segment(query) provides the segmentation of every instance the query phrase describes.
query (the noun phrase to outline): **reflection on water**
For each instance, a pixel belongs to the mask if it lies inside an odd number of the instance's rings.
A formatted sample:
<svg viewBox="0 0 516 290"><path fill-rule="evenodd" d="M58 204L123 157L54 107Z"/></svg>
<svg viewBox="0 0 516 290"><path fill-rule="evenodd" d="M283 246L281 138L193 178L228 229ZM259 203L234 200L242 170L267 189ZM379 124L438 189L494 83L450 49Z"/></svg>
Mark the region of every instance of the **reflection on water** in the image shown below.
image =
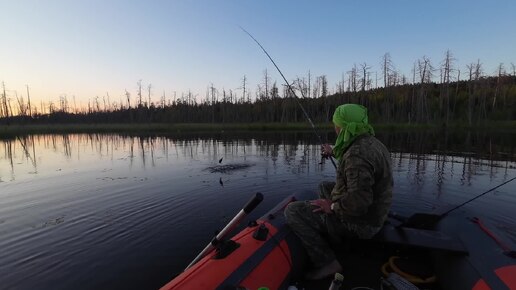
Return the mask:
<svg viewBox="0 0 516 290"><path fill-rule="evenodd" d="M281 144L281 139L272 138L259 140L250 138L219 140L209 138L205 139L185 137L129 136L97 134L81 134L77 135L42 135L18 137L13 140L1 140L4 151L0 160L0 165L5 169L9 167L9 171L2 171L0 177L2 181L11 181L34 178L34 174L46 174L50 172L64 170L65 168L84 167L91 163L95 164L103 160L128 160L128 168L136 166L143 168L156 167L157 163L175 162L196 161L203 160L213 162L221 158L225 161L240 158L244 161L251 155L270 160L274 168L280 163L288 167L294 166L293 170L301 172L317 170L314 165L312 160L320 159L318 146L301 141ZM279 161L280 151L283 159Z"/></svg>
<svg viewBox="0 0 516 290"><path fill-rule="evenodd" d="M213 162L222 158L227 161L229 156L233 158L238 157L245 161L247 156L254 155L270 160L274 167L280 163L300 172L315 170L319 170L332 164L320 159L319 145L309 133L262 133L258 136L247 134L221 134L208 136L183 134L178 136L127 136L103 134L57 135L30 135L2 141L3 153L0 159L1 168L0 181L13 181L52 171L61 171L64 163L71 167L75 165L81 167L91 162L95 163L101 160L129 160L128 166L153 167L162 159L166 161L203 160ZM431 132L409 133L398 133L380 134L380 138L392 152L393 166L406 168L416 184L423 182L428 171L435 173L436 179L431 182L442 185L444 172L450 170L453 175L460 175L462 184L470 183L472 178L480 168L490 168L490 176L504 173L506 178L509 169L515 168L516 154L514 149L516 142L513 135L502 135L497 138L470 132L465 132L454 141L446 135L442 138ZM433 168L428 168L431 161Z"/></svg>
<svg viewBox="0 0 516 290"><path fill-rule="evenodd" d="M57 289L120 289L125 288L156 289L181 270L210 239L213 232L224 226L255 191L264 192L265 200L252 215L257 217L288 194L307 189L316 189L318 181L334 179L335 171L330 161L321 160L319 142L310 132L238 133L220 133L210 134L186 134L166 136L126 136L110 134L50 135L31 135L0 141L0 213L0 283L2 289L27 289L32 288ZM394 210L403 214L438 209L442 206L459 204L516 175L515 139L511 134L495 136L484 133L461 132L454 134L439 132L419 132L415 133L384 133L377 136L390 148L395 181ZM507 243L516 242L516 218L511 205L516 202L516 182L506 185L464 207L485 218ZM332 140L335 136L328 132L324 138ZM226 170L209 170L217 166Z"/></svg>

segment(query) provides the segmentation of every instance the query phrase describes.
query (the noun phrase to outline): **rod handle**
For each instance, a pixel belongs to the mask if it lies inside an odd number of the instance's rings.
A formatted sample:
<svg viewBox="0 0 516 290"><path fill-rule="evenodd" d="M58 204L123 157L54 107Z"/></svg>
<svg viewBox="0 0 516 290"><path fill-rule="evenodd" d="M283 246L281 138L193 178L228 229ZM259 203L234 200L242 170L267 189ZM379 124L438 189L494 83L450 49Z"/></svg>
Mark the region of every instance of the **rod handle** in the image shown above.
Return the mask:
<svg viewBox="0 0 516 290"><path fill-rule="evenodd" d="M246 214L248 214L256 208L258 204L259 204L263 201L263 197L264 198L262 193L258 192L244 207L243 210Z"/></svg>

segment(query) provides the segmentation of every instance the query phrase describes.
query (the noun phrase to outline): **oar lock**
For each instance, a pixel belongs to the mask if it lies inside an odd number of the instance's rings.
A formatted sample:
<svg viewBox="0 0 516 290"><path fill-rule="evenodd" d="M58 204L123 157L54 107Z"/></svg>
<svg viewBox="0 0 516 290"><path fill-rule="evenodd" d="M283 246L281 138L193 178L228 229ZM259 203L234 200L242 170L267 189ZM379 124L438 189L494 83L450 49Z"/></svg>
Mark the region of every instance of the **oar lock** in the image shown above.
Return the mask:
<svg viewBox="0 0 516 290"><path fill-rule="evenodd" d="M269 233L269 229L266 227L265 223L263 223L254 231L253 236L253 238L260 241L264 241L266 240Z"/></svg>
<svg viewBox="0 0 516 290"><path fill-rule="evenodd" d="M230 239L226 240L218 240L216 237L212 239L211 243L215 248L216 253L212 259L223 259L229 255L238 248L240 247L240 244ZM255 240L266 241L269 233L269 229L267 227L264 222L258 225L255 220L252 226L250 221L249 226L252 227L256 227L256 228L252 235Z"/></svg>
<svg viewBox="0 0 516 290"><path fill-rule="evenodd" d="M253 234L253 238L260 241L264 241L267 240L267 237L269 233L269 229L266 227L265 223L258 224L256 220L253 220L248 223L248 227L252 228L253 227L257 227L255 230ZM274 217L271 213L269 216L269 219L273 219ZM260 225L259 226L259 227L256 226Z"/></svg>
<svg viewBox="0 0 516 290"><path fill-rule="evenodd" d="M216 254L214 255L213 259L222 259L228 256L229 255L238 248L240 247L240 244L230 239L228 240L219 241L215 250Z"/></svg>

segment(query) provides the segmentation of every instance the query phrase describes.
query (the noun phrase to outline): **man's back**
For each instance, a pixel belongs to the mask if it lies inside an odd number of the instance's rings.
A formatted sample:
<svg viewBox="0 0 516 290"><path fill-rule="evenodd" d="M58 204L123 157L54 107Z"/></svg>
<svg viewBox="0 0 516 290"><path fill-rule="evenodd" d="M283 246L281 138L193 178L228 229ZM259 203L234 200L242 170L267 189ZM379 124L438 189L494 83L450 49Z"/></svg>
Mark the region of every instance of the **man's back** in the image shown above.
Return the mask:
<svg viewBox="0 0 516 290"><path fill-rule="evenodd" d="M393 180L390 156L388 149L377 139L369 134L365 134L358 137L350 146L342 156L337 173L337 181L331 195L333 201L339 200L339 207L336 212L342 221L362 225L377 226L382 226L387 216L392 200L392 194Z"/></svg>

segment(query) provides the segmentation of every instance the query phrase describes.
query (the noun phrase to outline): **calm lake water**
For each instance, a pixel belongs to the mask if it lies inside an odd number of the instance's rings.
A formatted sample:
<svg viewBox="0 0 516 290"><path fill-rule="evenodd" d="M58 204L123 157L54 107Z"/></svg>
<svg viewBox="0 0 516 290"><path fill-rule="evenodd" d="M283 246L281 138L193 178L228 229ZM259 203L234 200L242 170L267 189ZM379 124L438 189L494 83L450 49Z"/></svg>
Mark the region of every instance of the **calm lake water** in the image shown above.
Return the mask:
<svg viewBox="0 0 516 290"><path fill-rule="evenodd" d="M222 228L255 192L263 192L265 199L251 216L258 217L287 195L308 189L316 190L319 181L335 179L335 170L329 161L320 164L320 145L311 132L221 133L214 134L184 134L165 136L77 135L34 135L0 141L0 289L156 289L170 280L187 265L211 238L216 230ZM377 135L391 150L395 183L393 210L403 214L438 210L448 205L457 205L516 175L516 134L422 132L418 133L385 133ZM481 218L507 243L516 249L516 217L513 212L516 201L516 180L463 207ZM210 172L209 166L243 164L245 168L224 173Z"/></svg>

